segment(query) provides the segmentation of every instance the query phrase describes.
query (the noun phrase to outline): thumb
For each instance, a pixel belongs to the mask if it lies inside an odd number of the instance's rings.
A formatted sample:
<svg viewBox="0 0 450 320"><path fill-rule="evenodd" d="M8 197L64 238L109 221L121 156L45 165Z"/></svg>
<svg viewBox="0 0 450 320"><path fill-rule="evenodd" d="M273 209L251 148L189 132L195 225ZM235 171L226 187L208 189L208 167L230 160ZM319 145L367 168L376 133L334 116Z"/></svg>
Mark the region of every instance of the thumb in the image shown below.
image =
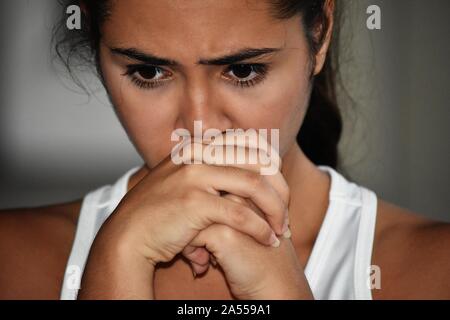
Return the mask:
<svg viewBox="0 0 450 320"><path fill-rule="evenodd" d="M193 271L194 277L207 271L209 266L210 256L209 252L203 247L190 244L183 249L182 254L189 262Z"/></svg>

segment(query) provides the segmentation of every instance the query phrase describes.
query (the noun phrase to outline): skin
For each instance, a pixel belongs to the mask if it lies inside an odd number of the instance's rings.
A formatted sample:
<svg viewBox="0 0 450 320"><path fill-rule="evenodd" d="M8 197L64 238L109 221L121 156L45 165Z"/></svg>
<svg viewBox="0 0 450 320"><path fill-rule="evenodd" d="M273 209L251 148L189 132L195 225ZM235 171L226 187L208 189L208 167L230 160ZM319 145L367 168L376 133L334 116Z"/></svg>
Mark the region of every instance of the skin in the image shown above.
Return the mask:
<svg viewBox="0 0 450 320"><path fill-rule="evenodd" d="M100 231L93 248L82 287L81 297L96 298L96 292L106 283L97 282L88 274L95 274L98 261L107 261L105 278L116 284L132 283L134 292L147 292L138 275L130 282L129 273L122 275L118 270L134 270L133 274L144 276L152 273L154 277L152 299L232 299L227 277L248 273L245 264L231 263L238 253L231 251L228 263L232 271L224 275L220 268L211 268L195 280L186 256L196 261L204 261L205 257L194 256L192 251L175 256L169 261L149 266L144 258L156 257L139 252L131 259L134 263L125 263L130 246L113 254L105 239L126 239L125 244L136 244L137 232L119 233L120 218L137 210L131 210L138 198L159 184L156 178L149 178L153 172L163 172L160 166L175 144L170 141L170 133L177 128L193 129L193 121L202 119L204 128L280 128L280 155L283 160L281 172L291 195L288 205L292 238L281 238L280 248L265 246L231 228L226 239L230 245L252 249L247 252L253 262L281 261L280 270L288 271L289 279L275 278L269 280L273 286L295 279L302 290L285 292L283 298L308 298L308 288L302 280L302 275L328 206L329 177L310 162L294 140L303 120L310 90L309 74L321 72L330 40L330 31L324 45L316 57L316 65L312 65L299 17L280 21L270 17L262 1L248 1L255 10L249 10L243 1L129 1L116 1L110 18L103 26L103 40L100 46L101 69L110 98L123 125L146 164L129 181L127 201L107 226ZM58 299L65 267L72 244L82 199L73 202L38 208L3 211L0 215L0 255L6 263L0 263L0 298ZM374 299L450 298L450 256L447 251L450 240L450 225L429 220L379 199L372 263L382 268L382 290L373 290ZM280 48L278 52L243 61L247 63L271 63L266 79L252 87L241 88L234 85L225 66L197 65L198 60L220 57L249 47L254 48ZM146 91L137 87L125 74L127 64L138 62L115 52L111 48L131 48L179 62L177 67L164 67L170 75L164 85ZM211 224L190 243L192 249L206 242L214 246L210 232L219 224ZM279 233L281 215L269 224ZM129 297L122 293L130 287L118 288L115 297ZM177 172L167 169L167 177L173 177ZM290 274L297 264L299 276ZM334 2L328 1L328 10L332 10ZM233 199L236 203L242 200L242 195Z"/></svg>

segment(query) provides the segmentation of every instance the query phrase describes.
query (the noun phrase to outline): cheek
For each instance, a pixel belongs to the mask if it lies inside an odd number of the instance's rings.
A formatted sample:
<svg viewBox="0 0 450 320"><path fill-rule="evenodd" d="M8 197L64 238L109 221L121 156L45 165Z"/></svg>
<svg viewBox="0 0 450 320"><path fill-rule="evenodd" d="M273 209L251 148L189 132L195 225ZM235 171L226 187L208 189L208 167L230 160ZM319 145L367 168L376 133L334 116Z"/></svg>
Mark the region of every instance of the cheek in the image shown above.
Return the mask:
<svg viewBox="0 0 450 320"><path fill-rule="evenodd" d="M172 95L164 94L164 90L148 91L137 88L127 77L122 75L124 71L112 63L106 62L102 64L102 71L106 88L112 104L122 125L126 131L130 139L141 156L148 166L152 167L159 163L163 158L169 154L173 146L170 137L173 127L169 125L175 123L176 115L175 105ZM160 137L169 137L167 140Z"/></svg>
<svg viewBox="0 0 450 320"><path fill-rule="evenodd" d="M309 103L311 88L311 81L303 74L298 74L297 78L292 81L285 91L285 95L283 97L285 103L283 112L283 117L279 119L282 128L281 139L283 143L281 146L282 153L288 150L292 144L296 142L296 138L302 124Z"/></svg>
<svg viewBox="0 0 450 320"><path fill-rule="evenodd" d="M280 129L280 153L284 154L296 140L296 138L301 126L309 100L311 84L307 76L307 70L306 63L300 63L294 68L286 68L286 72L279 72L273 77L262 84L261 88L256 91L254 95L234 99L231 103L233 110L229 112L235 116L233 117L240 120L236 122L243 128L255 128ZM292 72L296 70L299 72Z"/></svg>

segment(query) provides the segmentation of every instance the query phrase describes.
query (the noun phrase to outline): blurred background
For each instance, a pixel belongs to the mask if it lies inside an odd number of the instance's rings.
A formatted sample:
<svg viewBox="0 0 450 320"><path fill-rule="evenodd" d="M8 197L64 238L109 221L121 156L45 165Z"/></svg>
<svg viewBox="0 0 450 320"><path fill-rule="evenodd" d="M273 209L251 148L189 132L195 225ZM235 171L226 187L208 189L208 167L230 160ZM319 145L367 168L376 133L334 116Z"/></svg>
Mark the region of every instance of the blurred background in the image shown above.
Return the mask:
<svg viewBox="0 0 450 320"><path fill-rule="evenodd" d="M344 90L340 96L345 123L344 137L341 144L342 168L353 180L373 190L382 198L432 218L449 221L450 159L450 45L449 41L450 21L450 0L371 0L347 0L341 35L341 70ZM50 53L50 33L57 14L57 2L53 0L15 0L0 2L0 66L0 208L28 207L68 201L80 198L91 190L114 181L127 170L142 163L117 119L100 85L95 80L90 81L97 92L89 98L68 79L52 67ZM373 4L380 6L382 15L382 30L371 30L366 29L367 7Z"/></svg>

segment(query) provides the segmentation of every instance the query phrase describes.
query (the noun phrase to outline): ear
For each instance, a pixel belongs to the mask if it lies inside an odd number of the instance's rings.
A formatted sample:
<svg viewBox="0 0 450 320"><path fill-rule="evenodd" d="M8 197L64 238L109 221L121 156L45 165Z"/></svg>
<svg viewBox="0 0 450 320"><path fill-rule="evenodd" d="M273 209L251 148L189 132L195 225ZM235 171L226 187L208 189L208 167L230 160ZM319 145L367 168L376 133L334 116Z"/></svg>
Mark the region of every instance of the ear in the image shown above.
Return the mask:
<svg viewBox="0 0 450 320"><path fill-rule="evenodd" d="M320 73L325 63L326 58L329 47L331 42L332 33L334 22L335 0L326 0L324 4L325 15L328 20L328 30L326 30L326 34L324 38L323 43L320 49L316 54L315 59L315 63L314 76ZM324 26L319 26L318 32L322 32L321 28Z"/></svg>

